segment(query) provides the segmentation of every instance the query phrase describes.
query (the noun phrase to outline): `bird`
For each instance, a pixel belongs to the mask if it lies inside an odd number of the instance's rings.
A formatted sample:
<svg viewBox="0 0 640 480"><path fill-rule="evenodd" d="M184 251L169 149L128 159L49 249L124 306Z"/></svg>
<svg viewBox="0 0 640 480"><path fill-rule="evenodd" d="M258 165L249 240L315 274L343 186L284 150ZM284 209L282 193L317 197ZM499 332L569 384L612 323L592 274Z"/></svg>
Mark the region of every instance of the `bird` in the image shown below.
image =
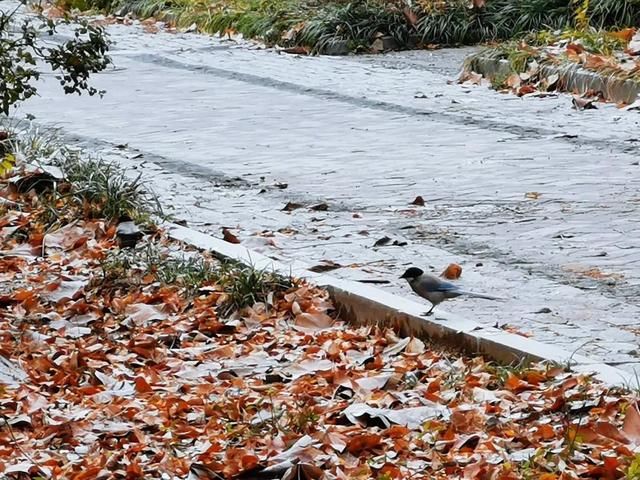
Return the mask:
<svg viewBox="0 0 640 480"><path fill-rule="evenodd" d="M413 291L419 296L429 301L432 305L431 309L423 315L428 316L432 314L435 307L443 301L461 296L465 296L490 300L501 300L500 298L482 294L475 293L463 290L459 286L443 280L433 275L428 274L419 268L415 267L409 267L400 278L406 279Z"/></svg>

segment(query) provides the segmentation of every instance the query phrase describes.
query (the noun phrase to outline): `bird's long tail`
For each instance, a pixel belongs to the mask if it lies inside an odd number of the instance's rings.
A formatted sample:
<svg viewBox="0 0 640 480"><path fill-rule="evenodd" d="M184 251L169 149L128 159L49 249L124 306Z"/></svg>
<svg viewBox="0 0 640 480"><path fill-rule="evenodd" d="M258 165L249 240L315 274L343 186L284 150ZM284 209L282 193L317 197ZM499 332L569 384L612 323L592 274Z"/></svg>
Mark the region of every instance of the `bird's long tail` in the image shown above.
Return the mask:
<svg viewBox="0 0 640 480"><path fill-rule="evenodd" d="M498 297L482 294L472 292L459 290L458 293L470 297L496 301L505 301L506 299L499 297Z"/></svg>

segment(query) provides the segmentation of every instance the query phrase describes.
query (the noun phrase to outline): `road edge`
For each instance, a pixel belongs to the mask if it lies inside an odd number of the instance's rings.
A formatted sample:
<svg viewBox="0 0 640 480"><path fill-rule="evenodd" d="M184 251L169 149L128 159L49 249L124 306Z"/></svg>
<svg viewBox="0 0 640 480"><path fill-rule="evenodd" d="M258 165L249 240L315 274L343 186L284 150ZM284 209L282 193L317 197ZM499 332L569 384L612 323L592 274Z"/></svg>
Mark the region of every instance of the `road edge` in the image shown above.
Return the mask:
<svg viewBox="0 0 640 480"><path fill-rule="evenodd" d="M309 271L307 265L298 261L287 264L272 259L260 253L250 250L239 244L233 244L190 228L167 222L161 225L170 238L213 253L216 257L232 259L259 269L271 270L283 275L304 278L328 290L341 317L354 325L386 325L396 327L403 336L413 336L428 339L433 342L462 349L471 354L481 354L503 364L510 364L525 361L546 361L571 367L572 371L592 374L607 385L633 387L635 378L632 374L594 359L497 328L487 327L474 321L451 315L441 311L431 317L420 316L425 310L425 305L372 286Z"/></svg>

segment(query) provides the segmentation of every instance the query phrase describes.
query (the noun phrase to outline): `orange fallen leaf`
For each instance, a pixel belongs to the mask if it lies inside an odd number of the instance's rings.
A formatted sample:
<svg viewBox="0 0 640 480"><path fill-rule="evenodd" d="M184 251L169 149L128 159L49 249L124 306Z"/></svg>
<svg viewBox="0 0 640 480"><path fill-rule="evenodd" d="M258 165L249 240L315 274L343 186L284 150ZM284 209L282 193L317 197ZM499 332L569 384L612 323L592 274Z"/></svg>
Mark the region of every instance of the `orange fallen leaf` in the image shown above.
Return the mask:
<svg viewBox="0 0 640 480"><path fill-rule="evenodd" d="M447 279L451 280L455 280L459 279L462 273L462 268L460 265L452 263L453 264L448 265L446 269L442 272L441 276Z"/></svg>
<svg viewBox="0 0 640 480"><path fill-rule="evenodd" d="M356 455L366 450L370 450L380 445L382 440L380 435L374 434L363 434L351 438L347 444L347 451L352 454Z"/></svg>
<svg viewBox="0 0 640 480"><path fill-rule="evenodd" d="M135 383L136 391L139 393L147 393L152 391L152 388L144 378L140 376L139 376L135 378Z"/></svg>
<svg viewBox="0 0 640 480"><path fill-rule="evenodd" d="M616 31L612 31L607 34L611 36L617 38L627 43L629 43L632 39L634 35L636 30L633 28L627 28Z"/></svg>
<svg viewBox="0 0 640 480"><path fill-rule="evenodd" d="M517 91L517 96L522 96L536 92L536 88L532 85L527 84L520 87Z"/></svg>
<svg viewBox="0 0 640 480"><path fill-rule="evenodd" d="M529 389L533 387L521 379L510 373L505 383L505 388L511 391L518 393Z"/></svg>

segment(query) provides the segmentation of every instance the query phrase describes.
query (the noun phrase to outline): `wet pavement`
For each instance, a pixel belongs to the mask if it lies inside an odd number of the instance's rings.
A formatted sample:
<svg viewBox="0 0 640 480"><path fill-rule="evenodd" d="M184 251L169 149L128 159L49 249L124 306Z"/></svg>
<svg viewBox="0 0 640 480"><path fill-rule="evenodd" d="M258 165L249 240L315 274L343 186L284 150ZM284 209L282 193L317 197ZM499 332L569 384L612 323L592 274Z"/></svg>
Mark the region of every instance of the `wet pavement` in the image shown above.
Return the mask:
<svg viewBox="0 0 640 480"><path fill-rule="evenodd" d="M455 76L468 49L394 53L382 56L338 57L298 57L192 34L144 34L139 27L109 26L115 43L113 56L117 69L94 77L96 85L108 91L103 99L61 95L53 76L44 76L39 97L23 107L42 123L58 125L68 138L143 173L172 215L220 238L222 225L234 229L243 244L280 260L299 259L313 266L327 260L344 266L331 274L359 280L389 281L380 287L411 296L409 288L396 279L409 264L440 272L450 261L461 264L465 288L506 298L505 303L473 299L452 301L439 309L489 324L508 324L540 340L632 370L640 363L638 342L640 277L638 127L640 112L622 112L611 105L580 113L571 109L571 96L519 98L494 92L485 87L456 85ZM425 206L409 205L418 194L425 199ZM301 208L284 212L287 202L301 203ZM384 236L392 239L386 246L373 247Z"/></svg>

